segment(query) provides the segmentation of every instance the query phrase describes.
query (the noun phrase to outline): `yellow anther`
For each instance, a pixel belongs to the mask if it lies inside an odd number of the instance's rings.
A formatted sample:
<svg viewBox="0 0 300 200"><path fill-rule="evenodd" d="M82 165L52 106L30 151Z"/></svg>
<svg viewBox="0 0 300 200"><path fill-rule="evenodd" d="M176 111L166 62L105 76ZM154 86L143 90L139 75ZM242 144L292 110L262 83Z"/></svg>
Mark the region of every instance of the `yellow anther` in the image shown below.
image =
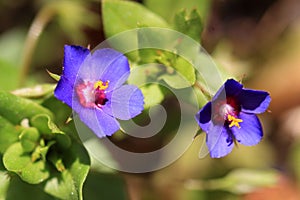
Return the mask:
<svg viewBox="0 0 300 200"><path fill-rule="evenodd" d="M100 81L95 82L94 87L94 89L104 90L108 88L109 84L109 81L106 81L104 82L100 80Z"/></svg>
<svg viewBox="0 0 300 200"><path fill-rule="evenodd" d="M229 122L231 122L229 125L230 128L234 126L235 126L239 128L240 128L240 127L239 123L243 122L243 120L238 118L236 118L233 116L229 114L228 114L227 118Z"/></svg>

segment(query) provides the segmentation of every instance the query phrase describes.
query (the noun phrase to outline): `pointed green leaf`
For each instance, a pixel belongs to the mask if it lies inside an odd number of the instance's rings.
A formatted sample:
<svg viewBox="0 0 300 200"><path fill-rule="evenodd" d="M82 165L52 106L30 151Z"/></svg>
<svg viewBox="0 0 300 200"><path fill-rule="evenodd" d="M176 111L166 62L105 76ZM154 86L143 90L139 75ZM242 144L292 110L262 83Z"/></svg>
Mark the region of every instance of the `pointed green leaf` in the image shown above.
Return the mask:
<svg viewBox="0 0 300 200"><path fill-rule="evenodd" d="M71 145L71 141L70 137L60 130L54 123L50 118L49 116L44 114L34 116L31 120L31 125L35 127L37 127L41 134L50 139L51 138L55 138L57 143L57 146L58 144L60 148L65 149L69 148Z"/></svg>
<svg viewBox="0 0 300 200"><path fill-rule="evenodd" d="M48 155L48 160L54 165L57 170L57 171L62 172L66 169L63 163L61 156L59 156L57 152L51 152L49 156Z"/></svg>
<svg viewBox="0 0 300 200"><path fill-rule="evenodd" d="M3 158L3 162L5 167L8 171L10 171L14 172L19 175L22 180L31 184L37 184L42 182L49 177L50 174L49 169L47 165L44 161L40 160L35 162L32 162L30 153L24 153L21 143L17 142L10 146L4 154Z"/></svg>
<svg viewBox="0 0 300 200"><path fill-rule="evenodd" d="M9 180L9 184L6 195L6 198L2 199L9 200L34 200L32 199L41 200L53 200L53 197L42 191L39 185L35 185L29 184L23 181L17 176L11 176Z"/></svg>
<svg viewBox="0 0 300 200"><path fill-rule="evenodd" d="M27 128L22 131L19 137L22 147L24 152L32 152L38 144L38 141L40 137L40 135L37 129L33 127L29 127L31 128Z"/></svg>
<svg viewBox="0 0 300 200"><path fill-rule="evenodd" d="M184 10L180 12L175 15L174 24L175 29L183 33L197 41L200 41L200 37L203 29L203 26L201 18L197 10L193 9L190 13L187 13L186 10Z"/></svg>
<svg viewBox="0 0 300 200"><path fill-rule="evenodd" d="M191 87L194 83L196 78L195 73L195 71L192 65L185 60L180 57L177 57L173 65L171 66L176 70L172 70L174 71L170 73L166 73L160 76L159 78L164 80L167 84L176 89L186 88L187 87Z"/></svg>
<svg viewBox="0 0 300 200"><path fill-rule="evenodd" d="M53 141L53 140L49 142L48 141L47 146L41 146L43 145L38 146L37 151L37 152L41 157L43 160L44 161L46 162L46 157L49 150L56 142L57 141Z"/></svg>
<svg viewBox="0 0 300 200"><path fill-rule="evenodd" d="M143 2L147 8L158 14L168 21L168 22L172 22L176 13L181 10L184 9L194 9L196 8L199 12L202 18L204 19L209 11L210 5L212 1L208 0L186 0L182 1L166 0L144 0Z"/></svg>
<svg viewBox="0 0 300 200"><path fill-rule="evenodd" d="M73 200L82 199L82 187L88 173L90 164L90 160L87 152L84 147L80 144L74 141L69 149L64 151L62 154L65 170L61 173L53 174L50 178L46 183L44 187L44 191L58 198L63 199Z"/></svg>
<svg viewBox="0 0 300 200"><path fill-rule="evenodd" d="M56 133L62 133L62 131L54 124L49 116L49 115L44 114L40 114L35 116L30 120L32 126L36 127L40 132L43 135L54 135Z"/></svg>
<svg viewBox="0 0 300 200"><path fill-rule="evenodd" d="M47 72L50 76L52 78L56 81L59 81L61 77L61 76L53 73L47 70L46 69Z"/></svg>
<svg viewBox="0 0 300 200"><path fill-rule="evenodd" d="M102 2L102 12L103 20L104 32L107 38L109 38L119 33L141 27L157 27L168 28L169 26L163 19L140 4L135 2L129 1L124 1L106 0ZM134 33L132 34L128 34L124 37L120 36L111 40L109 40L109 44L116 49L123 52L127 52L128 47L132 47L129 49L137 49L137 37ZM138 56L136 51L125 54L129 59L133 61L138 61Z"/></svg>
<svg viewBox="0 0 300 200"><path fill-rule="evenodd" d="M53 118L53 114L47 109L27 99L22 98L9 93L8 92L0 91L0 97L1 101L0 108L0 114L12 123L15 124L20 124L21 121L26 118L30 118L38 114L45 114L49 115L50 118Z"/></svg>
<svg viewBox="0 0 300 200"><path fill-rule="evenodd" d="M14 95L26 98L41 98L46 96L52 93L53 93L54 89L56 85L57 84L41 84L43 85L39 85L32 87L28 88L24 88L12 91L12 95L13 93Z"/></svg>
<svg viewBox="0 0 300 200"><path fill-rule="evenodd" d="M168 24L159 16L149 10L142 5L138 3L129 1L124 1L104 0L102 3L102 7L103 21L104 29L106 37L110 37L116 34L121 32L139 27L139 25L142 25L150 27L158 27L167 28ZM134 42L129 40L128 42Z"/></svg>
<svg viewBox="0 0 300 200"><path fill-rule="evenodd" d="M97 173L92 171L88 176L87 179L84 189L84 195L86 199L91 200L98 200L100 196L101 198L102 199L122 200L126 200L128 199L127 188L125 181L122 177L115 174L109 174Z"/></svg>
<svg viewBox="0 0 300 200"><path fill-rule="evenodd" d="M141 88L141 90L144 96L144 106L145 108L149 108L155 105L159 104L163 101L164 97L164 95L159 85L155 84L150 84Z"/></svg>
<svg viewBox="0 0 300 200"><path fill-rule="evenodd" d="M187 61L178 55L178 50L183 50L181 45L183 35L176 32L167 32L156 29L142 29L138 31L138 39L140 62L141 64L145 63L149 63L153 62L162 64L167 67L162 67L166 72L159 78L166 81L171 87L178 88L184 88L193 85L196 79L195 70L192 64ZM150 48L142 49L146 47L158 47L163 48L161 49Z"/></svg>
<svg viewBox="0 0 300 200"><path fill-rule="evenodd" d="M37 184L42 182L49 178L50 174L50 169L47 163L42 160L39 160L35 162L29 162L27 166L23 169L22 170L19 175L20 175L21 179L31 184Z"/></svg>
<svg viewBox="0 0 300 200"><path fill-rule="evenodd" d="M8 121L4 118L1 115L0 117L0 154L3 154L8 147L12 144L18 141L18 137L20 133L20 131Z"/></svg>

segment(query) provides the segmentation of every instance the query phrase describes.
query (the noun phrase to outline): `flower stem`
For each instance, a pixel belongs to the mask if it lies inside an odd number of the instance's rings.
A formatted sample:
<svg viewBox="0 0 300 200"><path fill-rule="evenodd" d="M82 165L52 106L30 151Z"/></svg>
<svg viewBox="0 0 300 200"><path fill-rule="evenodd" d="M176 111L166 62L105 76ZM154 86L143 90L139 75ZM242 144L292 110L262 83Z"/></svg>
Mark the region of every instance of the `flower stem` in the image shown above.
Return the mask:
<svg viewBox="0 0 300 200"><path fill-rule="evenodd" d="M33 53L34 53L38 40L41 34L45 27L48 23L53 17L55 13L53 6L45 5L39 12L32 23L28 32L25 42L22 57L21 65L21 69L19 77L19 84L18 82L19 87L23 85L25 82L31 65Z"/></svg>
<svg viewBox="0 0 300 200"><path fill-rule="evenodd" d="M200 90L204 95L207 99L211 99L212 97L212 96L209 91L198 82L197 81L194 83L194 87Z"/></svg>

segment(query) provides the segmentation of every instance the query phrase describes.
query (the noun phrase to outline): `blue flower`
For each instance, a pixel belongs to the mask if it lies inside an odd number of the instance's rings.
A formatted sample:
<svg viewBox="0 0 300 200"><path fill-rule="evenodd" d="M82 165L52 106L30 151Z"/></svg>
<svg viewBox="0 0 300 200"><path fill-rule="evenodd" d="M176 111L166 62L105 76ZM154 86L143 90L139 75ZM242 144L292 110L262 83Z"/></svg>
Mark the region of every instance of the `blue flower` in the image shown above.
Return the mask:
<svg viewBox="0 0 300 200"><path fill-rule="evenodd" d="M119 122L115 119L127 120L134 117L142 112L144 103L144 98L140 89L132 85L123 85L129 76L130 70L127 58L119 52L112 49L99 49L91 53L88 49L78 46L70 46L66 45L64 49L64 58L62 75L54 92L55 97L70 106L79 116L80 120L86 124L99 138L112 135L120 128Z"/></svg>
<svg viewBox="0 0 300 200"><path fill-rule="evenodd" d="M212 100L205 105L196 115L196 120L203 131L207 133L206 142L211 158L217 158L225 156L232 151L234 144L236 141L244 145L249 146L255 145L259 143L263 136L262 126L256 114L263 113L268 108L271 98L267 92L263 91L244 89L242 84L232 79L230 79L225 82L212 99Z"/></svg>

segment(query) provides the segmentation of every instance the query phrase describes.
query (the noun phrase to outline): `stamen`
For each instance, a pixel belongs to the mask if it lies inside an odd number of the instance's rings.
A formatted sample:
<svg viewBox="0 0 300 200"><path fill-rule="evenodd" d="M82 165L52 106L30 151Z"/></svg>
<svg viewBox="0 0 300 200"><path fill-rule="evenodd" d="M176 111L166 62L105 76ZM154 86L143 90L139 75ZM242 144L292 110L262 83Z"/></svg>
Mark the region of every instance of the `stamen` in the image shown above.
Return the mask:
<svg viewBox="0 0 300 200"><path fill-rule="evenodd" d="M230 128L234 126L239 127L237 128L241 128L239 123L243 122L243 120L238 118L236 118L233 116L229 114L227 116L228 121L231 122L229 125Z"/></svg>
<svg viewBox="0 0 300 200"><path fill-rule="evenodd" d="M109 85L109 81L106 81L104 82L100 80L96 82L95 81L94 88L94 89L103 90L107 89Z"/></svg>

